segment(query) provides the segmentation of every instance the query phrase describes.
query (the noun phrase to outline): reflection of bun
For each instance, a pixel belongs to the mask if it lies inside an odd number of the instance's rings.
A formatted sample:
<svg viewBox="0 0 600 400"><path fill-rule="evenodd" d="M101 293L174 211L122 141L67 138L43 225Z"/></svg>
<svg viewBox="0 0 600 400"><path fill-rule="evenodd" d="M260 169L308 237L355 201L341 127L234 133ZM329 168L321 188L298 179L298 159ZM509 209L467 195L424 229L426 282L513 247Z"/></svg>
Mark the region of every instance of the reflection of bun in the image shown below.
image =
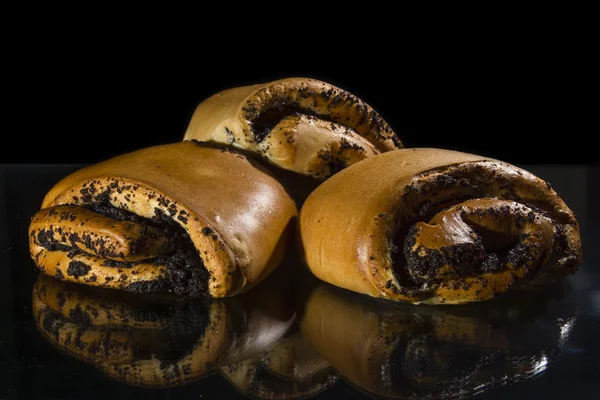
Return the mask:
<svg viewBox="0 0 600 400"><path fill-rule="evenodd" d="M307 343L299 331L297 331L283 339L269 351L264 360L266 368L275 374L289 379L302 380L328 368L329 364Z"/></svg>
<svg viewBox="0 0 600 400"><path fill-rule="evenodd" d="M32 256L42 272L60 279L96 286L115 288L138 292L168 289L180 294L201 294L207 292L214 297L230 296L248 290L267 276L282 259L290 226L297 213L295 205L283 187L260 166L231 150L190 142L154 147L128 154L82 169L62 180L47 194L40 212L34 216L30 229L30 248Z"/></svg>
<svg viewBox="0 0 600 400"><path fill-rule="evenodd" d="M402 147L401 143L389 126L371 107L348 92L326 83L311 79L299 78L289 78L268 83L236 88L221 92L204 101L197 107L184 138L230 145L257 153L271 163L285 169L322 179L351 164L374 155Z"/></svg>
<svg viewBox="0 0 600 400"><path fill-rule="evenodd" d="M270 350L257 356L238 362L221 367L221 374L243 394L260 399L295 399L311 397L323 391L333 384L336 380L329 365L305 340L299 332L295 332L279 342Z"/></svg>
<svg viewBox="0 0 600 400"><path fill-rule="evenodd" d="M322 184L308 197L301 210L300 233L306 264L317 277L334 285L372 296L416 303L462 303L489 299L516 286L551 282L575 271L580 262L581 248L578 224L573 214L548 183L523 170L508 164L478 156L439 149L406 149L379 155L349 167Z"/></svg>
<svg viewBox="0 0 600 400"><path fill-rule="evenodd" d="M40 330L48 340L60 349L82 360L93 364L105 374L130 385L157 387L177 386L200 378L217 367L222 362L243 352L250 355L261 353L273 346L287 332L294 320L294 315L283 297L285 288L280 281L268 283L261 293L271 299L270 304L252 293L244 294L237 299L215 300L186 299L171 295L112 293L99 289L62 282L40 275L33 290L33 305L34 317Z"/></svg>
<svg viewBox="0 0 600 400"><path fill-rule="evenodd" d="M381 314L377 311L377 304L370 309L364 307L359 300L349 301L338 295L336 289L321 285L314 291L309 300L301 324L301 331L306 339L342 376L355 385L382 395L388 394L386 387L390 365L389 358L404 331L408 331L417 322L411 314L403 314L380 308Z"/></svg>
<svg viewBox="0 0 600 400"><path fill-rule="evenodd" d="M487 302L458 307L426 307L392 303L384 303L323 284L315 289L308 302L301 324L302 333L308 342L349 382L368 393L401 398L449 398L477 393L495 385L530 378L545 369L550 358L558 354L575 319L576 307L567 301L553 298L557 294L545 292L523 293ZM532 339L537 341L537 345L531 345Z"/></svg>
<svg viewBox="0 0 600 400"><path fill-rule="evenodd" d="M152 312L152 304L134 306L120 305L85 295L85 291L78 290L65 283L41 275L34 289L33 302L34 316L40 330L51 343L80 359L94 364L104 373L128 384L160 387L178 385L197 379L212 369L214 365L226 355L231 343L229 332L232 328L227 305L222 302L214 302L207 306L198 301L173 303L169 307L159 303L159 312ZM137 319L137 323L132 323L132 319Z"/></svg>

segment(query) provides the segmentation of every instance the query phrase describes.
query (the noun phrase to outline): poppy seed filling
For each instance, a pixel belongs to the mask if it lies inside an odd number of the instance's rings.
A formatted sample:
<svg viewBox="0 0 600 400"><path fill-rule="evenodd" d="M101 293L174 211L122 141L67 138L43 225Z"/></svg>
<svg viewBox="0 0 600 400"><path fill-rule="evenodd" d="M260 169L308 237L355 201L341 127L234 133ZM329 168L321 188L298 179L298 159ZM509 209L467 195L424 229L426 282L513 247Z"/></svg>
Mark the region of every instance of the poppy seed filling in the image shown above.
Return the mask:
<svg viewBox="0 0 600 400"><path fill-rule="evenodd" d="M95 236L75 233L65 235L63 229L51 225L37 232L36 242L46 250L68 252L69 257L88 253L88 249L94 249L96 254L104 258L102 266L119 269L131 269L141 263L166 267L169 273L166 278L133 282L122 288L127 291L139 292L162 291L172 291L179 295L199 296L207 293L209 274L185 229L162 211L156 207L153 219L148 219L105 203L99 202L80 207L109 218L114 221L125 221L138 225L140 234L131 244L131 253L142 258L138 261L120 261L112 258L122 256L124 253L116 254L113 246L99 239L94 240ZM94 267L81 261L71 261L67 270L68 275L87 278L94 273ZM148 242L155 241L166 238L157 249L153 250L152 257L144 258L144 251L147 247ZM64 214L59 218L67 224L80 222L77 216ZM58 206L55 211L59 213L62 206ZM62 236L62 244L56 241ZM115 226L107 226L109 230Z"/></svg>
<svg viewBox="0 0 600 400"><path fill-rule="evenodd" d="M554 211L549 203L535 202L523 198L513 176L503 172L501 164L487 162L461 164L425 172L404 188L402 199L413 211L412 216L396 225L407 227L397 230L391 242L391 256L395 274L403 287L410 291L428 290L450 280L454 286L468 286L466 278L496 273L508 269L518 269L525 265L528 271L522 276L515 274L514 281L521 280L535 274L551 253L563 261L558 263L566 270L575 270L577 256L576 249L566 246L565 227L575 222ZM541 239L550 237L550 242ZM550 187L539 189L549 191Z"/></svg>

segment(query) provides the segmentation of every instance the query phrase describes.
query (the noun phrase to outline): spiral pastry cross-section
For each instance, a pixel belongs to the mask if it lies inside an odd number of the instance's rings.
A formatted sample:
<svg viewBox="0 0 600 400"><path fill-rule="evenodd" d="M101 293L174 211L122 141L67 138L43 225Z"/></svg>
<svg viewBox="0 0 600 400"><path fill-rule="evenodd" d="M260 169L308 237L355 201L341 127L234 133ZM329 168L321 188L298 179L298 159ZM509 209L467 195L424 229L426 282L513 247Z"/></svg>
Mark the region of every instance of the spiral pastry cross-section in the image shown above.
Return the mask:
<svg viewBox="0 0 600 400"><path fill-rule="evenodd" d="M576 271L581 259L581 244L578 224L573 213L548 183L524 170L502 162L464 153L435 149L406 149L379 155L352 166L329 179L310 195L301 210L300 233L304 259L312 272L319 278L334 285L372 296L415 303L454 304L485 300L512 289L552 282Z"/></svg>
<svg viewBox="0 0 600 400"><path fill-rule="evenodd" d="M91 285L137 292L158 291L171 291L181 295L209 295L213 297L231 296L249 289L266 277L279 263L283 256L292 224L297 214L296 206L284 188L264 168L240 154L228 148L188 141L176 144L154 147L121 156L80 170L67 177L52 188L43 201L42 209L33 217L29 230L31 256L42 272L58 279Z"/></svg>
<svg viewBox="0 0 600 400"><path fill-rule="evenodd" d="M326 178L347 166L374 155L403 147L402 143L382 117L367 104L350 93L327 83L308 78L289 78L268 83L236 88L221 92L203 101L197 108L185 134L185 138L228 145L256 153L271 163L284 169L321 179Z"/></svg>

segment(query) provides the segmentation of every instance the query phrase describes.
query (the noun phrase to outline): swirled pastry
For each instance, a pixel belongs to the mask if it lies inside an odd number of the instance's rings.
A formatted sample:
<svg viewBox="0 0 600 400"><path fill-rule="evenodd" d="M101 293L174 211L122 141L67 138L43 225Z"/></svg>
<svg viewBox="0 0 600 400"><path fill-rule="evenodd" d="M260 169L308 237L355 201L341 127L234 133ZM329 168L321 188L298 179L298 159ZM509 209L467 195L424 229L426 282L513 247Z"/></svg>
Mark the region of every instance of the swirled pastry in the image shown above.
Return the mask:
<svg viewBox="0 0 600 400"><path fill-rule="evenodd" d="M236 88L221 92L203 101L197 108L185 134L185 138L228 145L260 154L267 161L281 168L317 178L324 179L347 166L374 155L403 147L402 143L381 116L364 102L346 91L321 81L303 78L289 78L268 83Z"/></svg>
<svg viewBox="0 0 600 400"><path fill-rule="evenodd" d="M31 256L43 272L58 279L90 285L138 292L168 290L183 295L209 294L214 297L230 296L247 290L257 284L277 266L283 257L291 224L297 215L296 206L284 188L263 167L232 150L189 141L180 143L149 148L125 155L82 169L65 178L50 190L43 202L42 209L33 217L29 230Z"/></svg>
<svg viewBox="0 0 600 400"><path fill-rule="evenodd" d="M316 277L335 285L372 296L415 303L452 304L486 300L515 287L547 283L574 272L580 263L581 245L578 225L574 215L549 184L526 171L505 163L479 156L439 149L406 149L379 155L347 168L318 187L305 202L300 215L300 238L306 263Z"/></svg>

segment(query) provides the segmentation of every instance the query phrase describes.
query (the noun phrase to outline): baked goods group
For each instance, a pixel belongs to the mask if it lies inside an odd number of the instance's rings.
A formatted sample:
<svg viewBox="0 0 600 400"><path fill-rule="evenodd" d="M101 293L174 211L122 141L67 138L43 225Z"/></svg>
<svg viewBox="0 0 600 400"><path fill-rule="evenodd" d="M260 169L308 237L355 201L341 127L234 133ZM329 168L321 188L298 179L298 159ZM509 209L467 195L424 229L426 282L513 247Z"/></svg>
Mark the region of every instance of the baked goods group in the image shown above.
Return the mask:
<svg viewBox="0 0 600 400"><path fill-rule="evenodd" d="M405 149L397 134L373 108L347 91L314 79L290 78L268 83L231 89L212 96L198 105L182 142L139 150L77 171L56 184L45 197L40 211L33 216L29 231L31 257L42 272L54 278L92 286L136 292L171 292L183 296L231 297L252 289L277 267L285 255L298 247L301 259L316 277L335 286L376 297L413 303L454 304L487 300L508 291L552 283L576 271L581 259L581 244L576 217L549 184L524 170L498 160L441 149ZM316 189L306 199L294 197L294 177L314 179ZM282 170L292 178L282 182Z"/></svg>

